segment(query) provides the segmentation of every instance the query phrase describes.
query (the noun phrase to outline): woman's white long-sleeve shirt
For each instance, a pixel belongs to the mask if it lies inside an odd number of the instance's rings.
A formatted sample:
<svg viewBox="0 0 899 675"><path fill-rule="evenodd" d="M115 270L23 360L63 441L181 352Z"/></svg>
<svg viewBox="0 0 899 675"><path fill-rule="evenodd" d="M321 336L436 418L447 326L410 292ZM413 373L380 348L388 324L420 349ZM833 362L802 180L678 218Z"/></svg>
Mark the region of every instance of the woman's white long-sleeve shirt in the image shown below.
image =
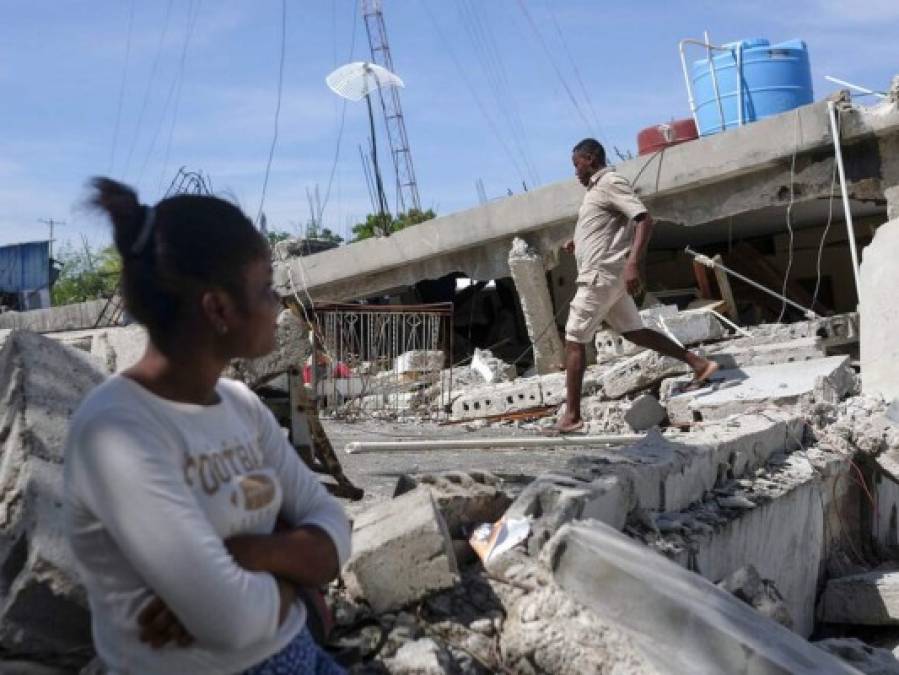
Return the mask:
<svg viewBox="0 0 899 675"><path fill-rule="evenodd" d="M254 393L238 382L222 379L215 385L220 402L207 406L179 403L160 398L126 377L118 374L97 388L83 402L72 421L66 449L65 472L68 535L90 600L95 647L112 674L153 673L196 675L240 672L279 651L304 628L305 610L301 602L294 605L285 621L279 626L280 601L276 581L271 574L249 572L238 566L225 548L224 539L237 534L271 534L278 516L293 526L308 524L320 528L333 540L342 566L350 552L350 528L342 507L325 490L290 445L274 417ZM161 598L196 640L192 647L167 646L156 650L139 641L138 615L155 594Z"/></svg>

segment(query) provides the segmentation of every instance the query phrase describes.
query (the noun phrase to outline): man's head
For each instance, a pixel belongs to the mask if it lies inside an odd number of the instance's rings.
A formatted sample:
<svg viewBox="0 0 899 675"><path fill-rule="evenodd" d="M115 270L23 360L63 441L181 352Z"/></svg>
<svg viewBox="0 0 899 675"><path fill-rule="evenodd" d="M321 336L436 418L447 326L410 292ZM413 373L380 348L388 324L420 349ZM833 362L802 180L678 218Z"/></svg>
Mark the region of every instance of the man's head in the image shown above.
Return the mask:
<svg viewBox="0 0 899 675"><path fill-rule="evenodd" d="M582 185L588 186L589 182L591 176L606 165L606 157L604 148L598 141L592 138L586 138L575 145L572 151L572 160L577 178Z"/></svg>

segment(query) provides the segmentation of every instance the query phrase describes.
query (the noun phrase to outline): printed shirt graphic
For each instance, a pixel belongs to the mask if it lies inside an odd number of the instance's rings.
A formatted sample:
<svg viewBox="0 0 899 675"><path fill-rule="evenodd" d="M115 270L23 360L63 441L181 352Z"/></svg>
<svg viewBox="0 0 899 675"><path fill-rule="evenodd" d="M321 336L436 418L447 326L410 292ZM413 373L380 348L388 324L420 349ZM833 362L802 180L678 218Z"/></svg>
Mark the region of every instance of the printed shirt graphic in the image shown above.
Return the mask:
<svg viewBox="0 0 899 675"><path fill-rule="evenodd" d="M280 601L275 579L269 574L249 572L237 566L224 546L224 540L237 534L270 534L279 516L291 525L312 524L326 532L334 542L342 565L349 554L349 526L342 507L328 494L295 453L271 413L253 393L240 383L221 379L216 388L221 402L207 407L163 400L120 374L97 388L82 404L71 425L65 460L67 530L91 606L95 647L111 673L228 673L241 671L280 651L304 627L305 609L298 602L282 625L278 623ZM163 599L197 641L189 648L167 646L156 651L140 641L136 616L155 594Z"/></svg>
<svg viewBox="0 0 899 675"><path fill-rule="evenodd" d="M633 219L647 210L627 180L611 168L607 167L598 171L591 177L588 189L581 204L573 238L578 272L577 283L591 285L613 285L622 274L634 237Z"/></svg>

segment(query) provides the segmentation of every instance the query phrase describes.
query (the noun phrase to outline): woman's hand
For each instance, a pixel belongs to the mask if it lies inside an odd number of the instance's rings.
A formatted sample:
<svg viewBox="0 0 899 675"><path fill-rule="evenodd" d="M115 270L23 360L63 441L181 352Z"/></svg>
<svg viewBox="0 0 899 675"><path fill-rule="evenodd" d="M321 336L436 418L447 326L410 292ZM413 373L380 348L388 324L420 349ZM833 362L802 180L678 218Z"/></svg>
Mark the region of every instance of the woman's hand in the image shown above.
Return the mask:
<svg viewBox="0 0 899 675"><path fill-rule="evenodd" d="M179 620L160 597L154 596L148 605L138 614L138 624L141 630L140 637L141 642L149 643L152 648L158 649L171 642L181 647L187 647L194 643L194 639L183 626Z"/></svg>

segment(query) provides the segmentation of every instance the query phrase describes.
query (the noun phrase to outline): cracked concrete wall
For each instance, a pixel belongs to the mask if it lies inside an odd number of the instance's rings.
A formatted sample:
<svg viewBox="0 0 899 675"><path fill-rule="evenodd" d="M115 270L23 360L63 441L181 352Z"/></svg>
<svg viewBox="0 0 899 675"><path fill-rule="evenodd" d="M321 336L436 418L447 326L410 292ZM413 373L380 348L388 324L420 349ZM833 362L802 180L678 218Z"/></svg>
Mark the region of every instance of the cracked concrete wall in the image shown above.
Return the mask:
<svg viewBox="0 0 899 675"><path fill-rule="evenodd" d="M897 309L895 294L899 284L899 267L895 264L899 255L899 219L895 219L879 227L871 244L864 249L860 269L860 350L862 389L865 394L879 395L889 400L899 396L899 313Z"/></svg>

